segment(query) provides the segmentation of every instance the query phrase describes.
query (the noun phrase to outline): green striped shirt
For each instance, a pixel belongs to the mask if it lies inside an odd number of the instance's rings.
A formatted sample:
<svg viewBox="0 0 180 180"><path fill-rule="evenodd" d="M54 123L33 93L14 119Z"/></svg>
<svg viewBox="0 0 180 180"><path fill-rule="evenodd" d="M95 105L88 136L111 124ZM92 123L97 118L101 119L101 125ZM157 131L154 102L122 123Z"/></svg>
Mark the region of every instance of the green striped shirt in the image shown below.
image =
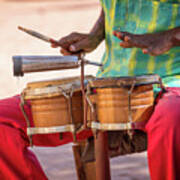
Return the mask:
<svg viewBox="0 0 180 180"><path fill-rule="evenodd" d="M165 54L158 56L152 56L145 54L143 54L141 49L137 48L121 48L119 45L120 41L117 37L113 36L113 31L120 29L121 31L125 31L137 34L150 33L157 32L174 28L180 26L180 0L101 0L103 9L105 13L105 36L106 50L103 57L102 62L104 65L104 71L99 70L97 74L98 77L106 77L127 76L131 76L154 73L159 74L162 78L165 85L173 87L180 87L180 47L173 48Z"/></svg>

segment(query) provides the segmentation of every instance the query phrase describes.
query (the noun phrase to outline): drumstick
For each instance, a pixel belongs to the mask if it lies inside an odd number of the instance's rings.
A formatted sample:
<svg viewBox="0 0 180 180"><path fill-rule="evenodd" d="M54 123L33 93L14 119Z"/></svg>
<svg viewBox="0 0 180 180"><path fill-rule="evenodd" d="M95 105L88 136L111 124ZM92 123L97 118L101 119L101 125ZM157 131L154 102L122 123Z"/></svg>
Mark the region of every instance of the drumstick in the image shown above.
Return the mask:
<svg viewBox="0 0 180 180"><path fill-rule="evenodd" d="M18 29L32 36L42 40L49 43L53 43L59 46L60 46L58 42L59 41L57 41L52 38L46 36L40 33L33 30L27 29L20 26L18 26Z"/></svg>

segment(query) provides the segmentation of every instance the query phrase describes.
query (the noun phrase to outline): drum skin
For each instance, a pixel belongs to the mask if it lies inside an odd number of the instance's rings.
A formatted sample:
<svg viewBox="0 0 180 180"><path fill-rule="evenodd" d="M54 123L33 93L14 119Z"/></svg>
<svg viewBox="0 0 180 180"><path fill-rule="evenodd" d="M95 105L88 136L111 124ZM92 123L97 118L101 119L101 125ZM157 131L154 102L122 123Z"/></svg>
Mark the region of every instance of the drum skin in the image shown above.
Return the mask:
<svg viewBox="0 0 180 180"><path fill-rule="evenodd" d="M110 123L126 123L130 122L129 116L131 116L133 122L139 122L148 120L151 114L152 114L154 101L153 86L151 85L142 85L140 86L136 86L132 92L131 97L130 104L130 108L131 110L129 112L129 107L128 92L129 88L96 88L95 90L95 94L90 95L90 98L96 109L96 119L98 122L107 124Z"/></svg>
<svg viewBox="0 0 180 180"><path fill-rule="evenodd" d="M49 98L35 99L31 100L34 125L36 127L46 127L59 126L63 126L69 124L73 124L77 125L82 123L83 121L83 115L82 96L81 91L77 92L75 92L72 97L72 112L73 122L71 122L71 114L69 110L68 99L63 96L64 95Z"/></svg>

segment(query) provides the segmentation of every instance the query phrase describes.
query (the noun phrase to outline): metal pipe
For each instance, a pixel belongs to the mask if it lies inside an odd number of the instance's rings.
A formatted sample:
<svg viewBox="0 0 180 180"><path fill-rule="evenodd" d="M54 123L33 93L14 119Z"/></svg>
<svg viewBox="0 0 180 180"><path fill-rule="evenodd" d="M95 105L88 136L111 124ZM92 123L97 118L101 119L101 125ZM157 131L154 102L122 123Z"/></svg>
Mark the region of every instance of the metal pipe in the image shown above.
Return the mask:
<svg viewBox="0 0 180 180"><path fill-rule="evenodd" d="M108 150L108 145L107 132L99 131L97 135L94 139L95 139L95 150L96 166L96 180L111 180L110 170L110 166Z"/></svg>
<svg viewBox="0 0 180 180"><path fill-rule="evenodd" d="M78 57L76 56L13 56L13 68L14 76L22 76L25 74L23 73L38 72L53 70L56 70L71 69L80 67L81 64ZM91 65L102 67L102 64L100 63L92 62L88 60L84 60L84 64L86 65L90 64Z"/></svg>
<svg viewBox="0 0 180 180"><path fill-rule="evenodd" d="M14 56L13 59L14 69L13 67L14 72L14 76L22 76L25 74L23 73L37 72L53 70L71 69L80 67L79 66L79 61L77 56Z"/></svg>

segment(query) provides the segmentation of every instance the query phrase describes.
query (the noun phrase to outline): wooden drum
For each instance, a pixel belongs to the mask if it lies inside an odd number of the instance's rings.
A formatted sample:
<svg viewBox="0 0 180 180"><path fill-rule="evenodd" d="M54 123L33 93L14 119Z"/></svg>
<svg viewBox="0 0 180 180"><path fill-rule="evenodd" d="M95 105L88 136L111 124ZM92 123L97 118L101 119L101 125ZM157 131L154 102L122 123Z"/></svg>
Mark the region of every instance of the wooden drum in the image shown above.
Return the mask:
<svg viewBox="0 0 180 180"><path fill-rule="evenodd" d="M153 112L154 101L153 84L160 84L160 77L157 75L143 75L145 76L110 78L99 78L90 81L88 85L89 89L87 96L88 101L91 108L91 114L92 118L91 127L95 129L108 130L117 130L130 129L135 128L137 123L143 122L147 121Z"/></svg>
<svg viewBox="0 0 180 180"><path fill-rule="evenodd" d="M33 120L33 128L29 123L25 112L24 112L27 122L28 126L28 131L27 131L29 135L37 134L41 134L61 132L75 132L76 128L80 127L83 122L83 105L81 87L80 78L76 77L71 78L61 79L56 80L44 81L28 83L27 86L22 93L22 102L25 101L30 100L31 104ZM88 80L92 79L92 76L86 76L85 81L86 85ZM21 111L24 111L23 107Z"/></svg>

